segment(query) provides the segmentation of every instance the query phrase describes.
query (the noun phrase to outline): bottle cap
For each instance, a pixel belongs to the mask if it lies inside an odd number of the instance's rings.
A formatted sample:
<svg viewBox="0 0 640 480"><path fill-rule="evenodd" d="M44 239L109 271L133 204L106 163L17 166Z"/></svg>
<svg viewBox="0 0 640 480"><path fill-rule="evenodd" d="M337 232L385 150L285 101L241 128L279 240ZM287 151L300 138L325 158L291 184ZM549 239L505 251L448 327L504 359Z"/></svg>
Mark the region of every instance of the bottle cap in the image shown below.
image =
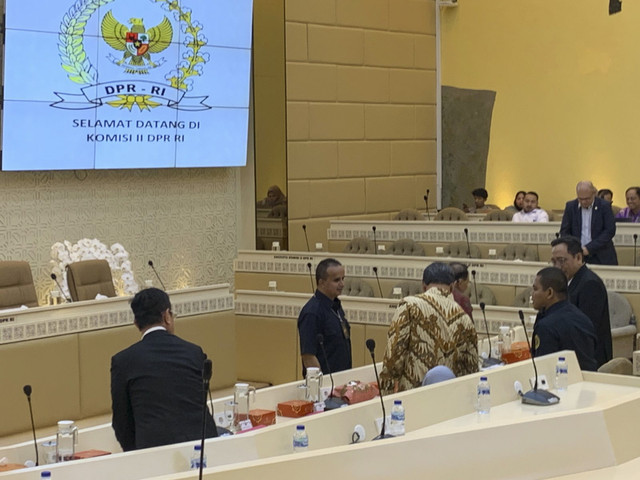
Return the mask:
<svg viewBox="0 0 640 480"><path fill-rule="evenodd" d="M296 428L298 431L302 431L305 430L305 426L303 425L297 425Z"/></svg>
<svg viewBox="0 0 640 480"><path fill-rule="evenodd" d="M195 445L194 448L195 451L200 451L201 449L201 445L199 444L197 445Z"/></svg>
<svg viewBox="0 0 640 480"><path fill-rule="evenodd" d="M41 478L51 478L51 472L49 471L42 471L41 474Z"/></svg>
<svg viewBox="0 0 640 480"><path fill-rule="evenodd" d="M402 405L402 401L400 400L394 400L394 405Z"/></svg>
<svg viewBox="0 0 640 480"><path fill-rule="evenodd" d="M482 381L487 381L487 377L485 376L481 376L480 379Z"/></svg>
<svg viewBox="0 0 640 480"><path fill-rule="evenodd" d="M560 356L558 360L561 361L565 361L565 357L561 356Z"/></svg>

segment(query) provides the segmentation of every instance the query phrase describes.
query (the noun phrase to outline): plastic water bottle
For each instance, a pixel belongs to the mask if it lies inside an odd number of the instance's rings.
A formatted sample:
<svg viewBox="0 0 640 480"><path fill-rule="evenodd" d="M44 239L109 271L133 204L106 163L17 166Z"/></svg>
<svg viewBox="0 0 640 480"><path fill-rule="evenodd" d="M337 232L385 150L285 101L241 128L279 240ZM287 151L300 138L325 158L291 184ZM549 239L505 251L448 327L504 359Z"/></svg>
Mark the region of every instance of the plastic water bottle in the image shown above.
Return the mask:
<svg viewBox="0 0 640 480"><path fill-rule="evenodd" d="M304 425L297 425L296 430L293 437L293 446L294 452L303 452L308 451L309 442L307 433Z"/></svg>
<svg viewBox="0 0 640 480"><path fill-rule="evenodd" d="M49 471L42 471L40 476L42 480L43 479L47 479L47 480L51 479L51 472Z"/></svg>
<svg viewBox="0 0 640 480"><path fill-rule="evenodd" d="M199 445L195 445L193 451L190 463L190 468L193 469L200 469L200 465L201 445L197 444ZM203 468L207 468L207 460L206 453L203 457Z"/></svg>
<svg viewBox="0 0 640 480"><path fill-rule="evenodd" d="M391 411L390 434L394 436L401 436L405 434L405 410L401 400L394 400L394 404Z"/></svg>
<svg viewBox="0 0 640 480"><path fill-rule="evenodd" d="M558 391L566 391L568 387L568 365L564 356L560 356L557 361L556 368L555 386Z"/></svg>
<svg viewBox="0 0 640 480"><path fill-rule="evenodd" d="M486 376L481 376L477 388L477 410L478 414L484 415L489 414L491 406L490 386L488 380Z"/></svg>

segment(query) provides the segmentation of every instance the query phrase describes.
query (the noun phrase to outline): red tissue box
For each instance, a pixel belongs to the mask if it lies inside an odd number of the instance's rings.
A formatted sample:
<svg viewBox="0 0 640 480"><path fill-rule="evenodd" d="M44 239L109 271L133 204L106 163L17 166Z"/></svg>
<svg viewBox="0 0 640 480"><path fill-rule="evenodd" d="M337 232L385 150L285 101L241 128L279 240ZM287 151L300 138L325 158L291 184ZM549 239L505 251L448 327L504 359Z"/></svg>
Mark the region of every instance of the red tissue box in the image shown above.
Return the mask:
<svg viewBox="0 0 640 480"><path fill-rule="evenodd" d="M289 401L278 403L277 408L277 414L280 416L295 418L303 417L313 412L313 402L309 401L297 400Z"/></svg>
<svg viewBox="0 0 640 480"><path fill-rule="evenodd" d="M254 409L249 411L249 417L251 422L254 427L260 425L267 426L272 425L276 423L276 412L272 410L260 409Z"/></svg>

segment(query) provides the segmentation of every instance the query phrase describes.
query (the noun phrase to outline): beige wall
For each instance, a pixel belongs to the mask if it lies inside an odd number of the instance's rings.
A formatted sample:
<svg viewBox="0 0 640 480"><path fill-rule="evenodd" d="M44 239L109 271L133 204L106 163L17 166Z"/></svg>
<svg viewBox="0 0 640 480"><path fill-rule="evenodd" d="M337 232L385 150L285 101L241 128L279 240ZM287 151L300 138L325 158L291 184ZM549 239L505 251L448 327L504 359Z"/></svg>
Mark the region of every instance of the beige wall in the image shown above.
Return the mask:
<svg viewBox="0 0 640 480"><path fill-rule="evenodd" d="M349 217L388 218L402 208L424 208L423 197L427 188L436 191L436 142L435 4L433 0L287 0L285 4L288 174L290 249L295 250L306 249L301 224L307 224L310 244L320 240L326 244L326 229L331 218Z"/></svg>
<svg viewBox="0 0 640 480"><path fill-rule="evenodd" d="M563 208L565 201L575 197L575 183L589 177L600 188L610 187L614 192L614 204L624 206L624 189L640 182L634 166L640 153L640 136L636 134L640 119L640 97L635 94L640 76L640 63L637 46L640 41L640 3L624 1L622 13L608 16L608 2L600 0L566 0L559 2L532 0L524 2L502 0L460 1L457 8L442 9L442 84L456 87L496 91L496 98L492 120L486 184L492 202L503 206L511 204L515 190L537 190L544 208Z"/></svg>

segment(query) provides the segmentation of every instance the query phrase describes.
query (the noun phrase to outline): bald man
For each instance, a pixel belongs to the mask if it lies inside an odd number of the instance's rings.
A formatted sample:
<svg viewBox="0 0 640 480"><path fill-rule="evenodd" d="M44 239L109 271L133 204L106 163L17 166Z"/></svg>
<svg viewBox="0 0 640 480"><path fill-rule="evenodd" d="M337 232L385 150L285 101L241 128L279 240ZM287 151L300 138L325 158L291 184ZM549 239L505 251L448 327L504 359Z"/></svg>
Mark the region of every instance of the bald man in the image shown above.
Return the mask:
<svg viewBox="0 0 640 480"><path fill-rule="evenodd" d="M586 263L597 264L618 265L616 252L612 240L616 231L616 227L610 203L596 196L597 190L591 181L582 181L577 184L576 189L577 198L566 203L560 231L561 236L571 235L580 239L583 252L583 256Z"/></svg>

